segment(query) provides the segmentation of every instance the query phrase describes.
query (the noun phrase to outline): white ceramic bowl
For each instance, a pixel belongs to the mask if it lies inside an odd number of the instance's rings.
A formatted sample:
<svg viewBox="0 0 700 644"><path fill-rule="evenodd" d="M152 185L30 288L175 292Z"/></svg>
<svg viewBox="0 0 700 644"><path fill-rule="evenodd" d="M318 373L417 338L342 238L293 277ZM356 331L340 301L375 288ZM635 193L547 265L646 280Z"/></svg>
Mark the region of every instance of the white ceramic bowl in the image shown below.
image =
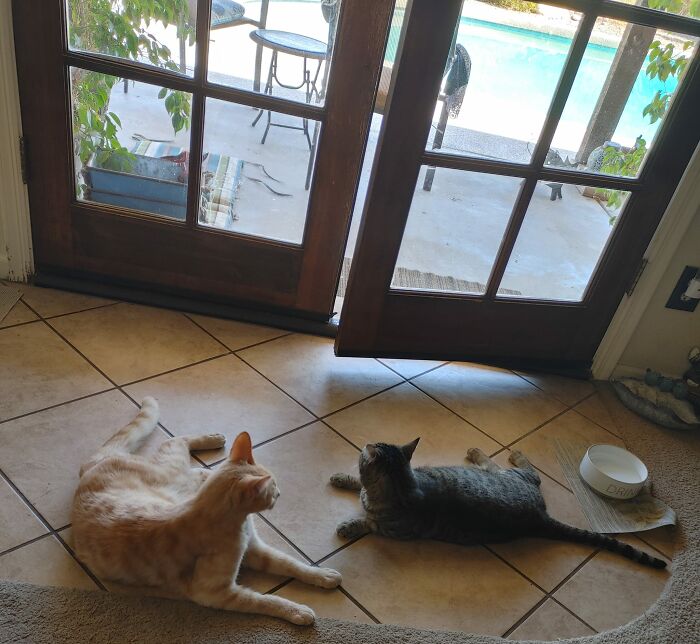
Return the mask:
<svg viewBox="0 0 700 644"><path fill-rule="evenodd" d="M611 498L622 499L632 498L639 493L648 477L648 470L642 461L632 453L622 448L613 445L600 444L589 447L580 463L579 472L584 481L596 491Z"/></svg>

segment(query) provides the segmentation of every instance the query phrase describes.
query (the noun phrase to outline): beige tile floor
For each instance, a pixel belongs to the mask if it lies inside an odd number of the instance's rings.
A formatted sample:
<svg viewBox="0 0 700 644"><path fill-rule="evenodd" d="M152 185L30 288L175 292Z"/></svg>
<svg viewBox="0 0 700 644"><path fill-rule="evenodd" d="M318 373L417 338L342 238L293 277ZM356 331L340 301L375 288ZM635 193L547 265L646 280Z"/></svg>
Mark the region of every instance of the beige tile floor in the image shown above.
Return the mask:
<svg viewBox="0 0 700 644"><path fill-rule="evenodd" d="M372 536L347 544L334 534L335 523L359 509L356 495L331 488L327 481L331 472L356 469L358 448L368 441L403 442L422 436L414 461L421 464L460 463L469 447L479 446L505 466L510 446L523 450L544 475L542 489L553 516L583 528L587 525L551 450L553 437L575 435L590 441L620 443L613 421L590 383L461 363L335 358L331 340L252 325L25 286L22 298L0 326L0 577L59 586L106 588L72 553L69 510L80 462L132 416L142 396L156 395L162 406L162 422L149 447L174 434L217 431L230 438L243 429L252 433L258 461L276 471L282 494L273 511L255 519L265 540L305 561L337 567L345 576L342 588L330 592L289 580L245 572L242 581L262 592L273 592L312 605L320 616L500 635L515 639L571 637L613 628L644 612L659 595L670 573L654 571L586 546L532 539L515 543L469 548L430 542L399 543ZM674 533L664 529L629 537L630 542L670 559L674 552ZM197 454L201 466L215 465L225 454L222 450Z"/></svg>

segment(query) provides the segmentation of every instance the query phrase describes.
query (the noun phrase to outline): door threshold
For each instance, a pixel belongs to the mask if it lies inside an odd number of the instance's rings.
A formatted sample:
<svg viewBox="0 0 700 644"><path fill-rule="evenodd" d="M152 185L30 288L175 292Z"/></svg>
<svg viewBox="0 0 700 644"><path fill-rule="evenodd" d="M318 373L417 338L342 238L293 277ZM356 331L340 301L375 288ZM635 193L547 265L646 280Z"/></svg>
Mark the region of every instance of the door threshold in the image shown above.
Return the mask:
<svg viewBox="0 0 700 644"><path fill-rule="evenodd" d="M282 329L290 331L329 337L335 337L338 329L337 322L308 319L290 314L242 307L230 304L202 300L140 288L48 273L39 272L35 275L32 283L37 286L66 290L111 299L221 318Z"/></svg>

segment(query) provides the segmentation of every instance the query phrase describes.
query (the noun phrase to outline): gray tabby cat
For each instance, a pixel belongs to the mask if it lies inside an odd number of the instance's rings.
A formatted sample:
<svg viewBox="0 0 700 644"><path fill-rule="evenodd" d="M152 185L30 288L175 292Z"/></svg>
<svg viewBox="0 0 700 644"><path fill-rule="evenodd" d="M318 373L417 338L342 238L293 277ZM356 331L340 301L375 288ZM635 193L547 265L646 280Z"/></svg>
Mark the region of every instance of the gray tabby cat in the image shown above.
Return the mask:
<svg viewBox="0 0 700 644"><path fill-rule="evenodd" d="M361 451L359 462L360 478L345 474L334 474L329 481L336 487L360 491L361 502L366 512L365 516L344 521L338 525L337 532L341 537L354 538L370 532L397 539L432 539L466 545L503 542L523 537L537 537L583 543L603 548L654 568L664 568L666 563L611 537L564 524L549 516L540 488L540 476L528 460L518 451L511 452L509 461L516 467L504 470L478 448L469 449L467 458L473 466L431 467L411 467L410 460L418 443L417 439L408 445L369 444Z"/></svg>

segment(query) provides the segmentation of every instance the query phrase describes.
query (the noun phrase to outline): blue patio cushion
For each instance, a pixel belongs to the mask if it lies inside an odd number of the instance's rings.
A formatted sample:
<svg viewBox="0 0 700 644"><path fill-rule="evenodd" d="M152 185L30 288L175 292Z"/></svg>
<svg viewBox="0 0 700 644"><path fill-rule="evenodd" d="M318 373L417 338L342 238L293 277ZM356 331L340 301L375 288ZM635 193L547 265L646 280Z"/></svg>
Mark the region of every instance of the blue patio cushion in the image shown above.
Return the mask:
<svg viewBox="0 0 700 644"><path fill-rule="evenodd" d="M203 162L203 172L200 201L199 223L224 228L237 218L234 213L234 207L242 174L243 161L226 155L208 153ZM183 153L183 148L166 143L144 139L135 144L130 151L135 154L159 158L164 157L175 157Z"/></svg>
<svg viewBox="0 0 700 644"><path fill-rule="evenodd" d="M231 0L213 0L211 10L211 28L213 29L227 26L242 19L245 13L245 8L240 4Z"/></svg>

